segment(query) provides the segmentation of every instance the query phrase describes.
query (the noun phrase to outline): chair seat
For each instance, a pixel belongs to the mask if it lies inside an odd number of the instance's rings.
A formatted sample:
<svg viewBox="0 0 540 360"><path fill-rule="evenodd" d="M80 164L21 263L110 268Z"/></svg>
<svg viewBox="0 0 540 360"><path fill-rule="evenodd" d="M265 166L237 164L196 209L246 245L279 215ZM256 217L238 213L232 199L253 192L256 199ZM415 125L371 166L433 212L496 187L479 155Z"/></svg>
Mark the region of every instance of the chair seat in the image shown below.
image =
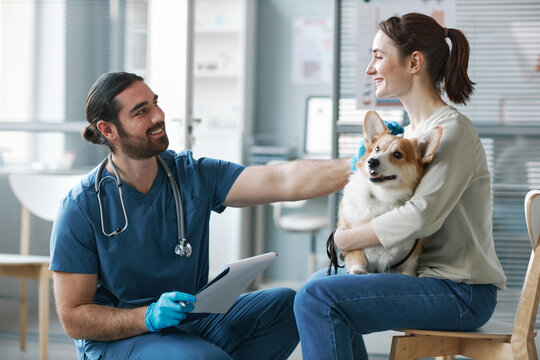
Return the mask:
<svg viewBox="0 0 540 360"><path fill-rule="evenodd" d="M478 329L473 331L465 331L461 332L449 331L427 330L406 329L398 330L404 332L408 335L430 335L435 336L463 338L464 337L478 339L495 339L503 341L509 341L511 337L513 329L513 324L490 319L485 325Z"/></svg>
<svg viewBox="0 0 540 360"><path fill-rule="evenodd" d="M282 216L280 219L280 226L285 230L293 232L315 232L319 230L328 226L329 222L328 217L311 215L312 214L303 214L293 214Z"/></svg>
<svg viewBox="0 0 540 360"><path fill-rule="evenodd" d="M50 264L50 257L46 256L23 255L15 254L0 254L0 265L19 265Z"/></svg>

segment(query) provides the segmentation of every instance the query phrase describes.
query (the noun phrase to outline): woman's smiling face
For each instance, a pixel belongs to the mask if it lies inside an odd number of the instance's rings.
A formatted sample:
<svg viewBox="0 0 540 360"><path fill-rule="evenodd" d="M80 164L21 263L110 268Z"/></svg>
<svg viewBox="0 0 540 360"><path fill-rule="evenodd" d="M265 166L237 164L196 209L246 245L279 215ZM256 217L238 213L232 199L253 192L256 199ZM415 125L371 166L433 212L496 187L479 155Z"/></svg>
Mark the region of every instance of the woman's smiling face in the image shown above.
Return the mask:
<svg viewBox="0 0 540 360"><path fill-rule="evenodd" d="M366 69L366 74L372 76L375 82L376 90L375 94L377 98L386 98L395 96L399 98L410 88L411 83L407 65L409 61L401 60L397 49L390 38L380 30L374 37L372 49L373 57Z"/></svg>

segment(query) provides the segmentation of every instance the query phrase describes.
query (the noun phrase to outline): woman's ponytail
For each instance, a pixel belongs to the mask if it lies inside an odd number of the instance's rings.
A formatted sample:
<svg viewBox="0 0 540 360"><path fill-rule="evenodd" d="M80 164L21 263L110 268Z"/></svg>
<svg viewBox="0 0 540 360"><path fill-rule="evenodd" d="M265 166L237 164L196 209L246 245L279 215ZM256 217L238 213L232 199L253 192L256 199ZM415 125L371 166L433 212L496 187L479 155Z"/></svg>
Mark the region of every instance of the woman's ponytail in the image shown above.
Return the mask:
<svg viewBox="0 0 540 360"><path fill-rule="evenodd" d="M447 30L448 37L451 41L452 45L451 49L445 69L444 78L444 88L449 99L456 104L464 104L470 100L470 97L474 90L475 83L470 80L467 73L470 50L468 42L464 34L459 30L451 28Z"/></svg>

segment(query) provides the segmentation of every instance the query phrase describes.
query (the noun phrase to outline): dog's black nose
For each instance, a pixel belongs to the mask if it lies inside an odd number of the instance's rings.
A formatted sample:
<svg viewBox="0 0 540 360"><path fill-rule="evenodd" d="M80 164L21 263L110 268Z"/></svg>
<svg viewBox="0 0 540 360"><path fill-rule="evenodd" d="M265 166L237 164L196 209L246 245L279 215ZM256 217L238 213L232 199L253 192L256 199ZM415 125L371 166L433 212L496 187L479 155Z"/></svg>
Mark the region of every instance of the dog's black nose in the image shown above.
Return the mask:
<svg viewBox="0 0 540 360"><path fill-rule="evenodd" d="M370 158L369 158L367 162L370 169L375 169L380 163L378 159L374 157Z"/></svg>

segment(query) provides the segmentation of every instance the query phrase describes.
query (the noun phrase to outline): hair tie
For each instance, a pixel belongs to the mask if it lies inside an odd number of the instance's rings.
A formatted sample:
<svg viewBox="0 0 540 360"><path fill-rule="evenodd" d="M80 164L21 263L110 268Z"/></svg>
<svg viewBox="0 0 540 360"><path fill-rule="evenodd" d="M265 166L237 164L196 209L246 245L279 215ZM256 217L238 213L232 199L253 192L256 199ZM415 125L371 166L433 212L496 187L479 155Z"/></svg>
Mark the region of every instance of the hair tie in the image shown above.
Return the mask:
<svg viewBox="0 0 540 360"><path fill-rule="evenodd" d="M448 28L444 27L444 38L448 37Z"/></svg>

